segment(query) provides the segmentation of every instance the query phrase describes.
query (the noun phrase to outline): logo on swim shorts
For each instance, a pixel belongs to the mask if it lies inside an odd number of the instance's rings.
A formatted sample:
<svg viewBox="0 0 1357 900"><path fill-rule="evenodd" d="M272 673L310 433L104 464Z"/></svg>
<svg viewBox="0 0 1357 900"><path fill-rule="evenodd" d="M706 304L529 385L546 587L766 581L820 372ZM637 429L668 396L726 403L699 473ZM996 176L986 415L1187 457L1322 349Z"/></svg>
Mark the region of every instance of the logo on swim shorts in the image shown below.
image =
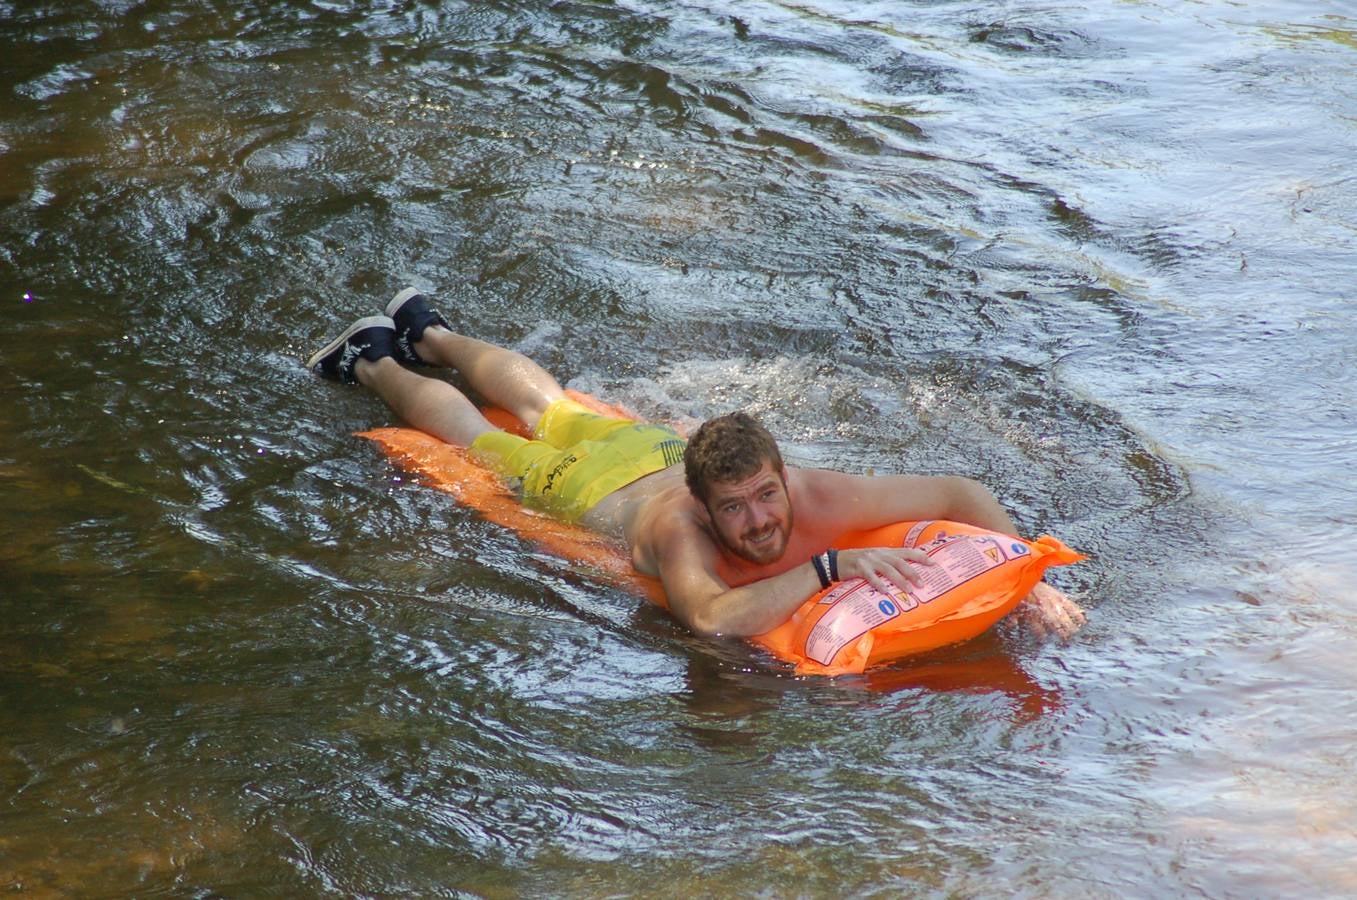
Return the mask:
<svg viewBox="0 0 1357 900"><path fill-rule="evenodd" d="M556 465L547 475L544 487L542 489L542 494L548 494L552 491L555 480L563 474L569 467L578 461L578 457L572 454Z"/></svg>
<svg viewBox="0 0 1357 900"><path fill-rule="evenodd" d="M652 452L659 452L666 466L671 466L683 461L686 446L686 442L680 439L667 439L659 442L652 447Z"/></svg>

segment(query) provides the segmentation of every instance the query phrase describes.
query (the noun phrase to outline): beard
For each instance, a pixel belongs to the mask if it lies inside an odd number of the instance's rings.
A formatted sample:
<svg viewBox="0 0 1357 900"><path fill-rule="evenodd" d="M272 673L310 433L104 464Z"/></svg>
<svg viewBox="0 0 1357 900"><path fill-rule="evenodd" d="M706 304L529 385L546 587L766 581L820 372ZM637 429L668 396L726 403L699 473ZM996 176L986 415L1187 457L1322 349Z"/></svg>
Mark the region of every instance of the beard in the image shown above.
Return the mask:
<svg viewBox="0 0 1357 900"><path fill-rule="evenodd" d="M746 531L733 539L718 530L718 537L722 546L734 556L757 565L767 565L777 561L783 556L789 543L793 524L793 514L789 503L785 516L760 531Z"/></svg>

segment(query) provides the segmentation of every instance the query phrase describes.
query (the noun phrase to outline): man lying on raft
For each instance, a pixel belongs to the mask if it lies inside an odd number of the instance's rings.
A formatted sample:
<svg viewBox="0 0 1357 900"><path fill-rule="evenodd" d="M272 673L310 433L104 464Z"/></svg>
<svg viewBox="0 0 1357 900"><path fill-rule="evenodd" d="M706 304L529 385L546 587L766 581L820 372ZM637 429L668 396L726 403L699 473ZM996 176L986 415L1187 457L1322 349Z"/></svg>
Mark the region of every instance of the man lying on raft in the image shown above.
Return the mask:
<svg viewBox="0 0 1357 900"><path fill-rule="evenodd" d="M774 438L748 414L734 413L706 421L687 443L669 427L599 416L567 397L555 379L523 354L454 332L422 294L409 287L392 298L383 315L359 319L307 362L325 377L372 387L405 422L442 440L468 449L522 487L524 502L626 541L635 570L661 580L671 611L695 633L749 637L779 626L810 596L834 580L862 577L884 590L883 577L901 584L921 581L912 566L932 564L921 550L904 548L831 549L831 542L840 534L906 520L948 519L1016 536L1013 522L987 489L963 477L863 476L785 466ZM1059 591L1042 582L1014 612L1038 634L1070 635L1086 621L1082 610ZM454 367L480 396L533 427L534 441L496 429L463 393L447 382L415 373L401 364Z"/></svg>

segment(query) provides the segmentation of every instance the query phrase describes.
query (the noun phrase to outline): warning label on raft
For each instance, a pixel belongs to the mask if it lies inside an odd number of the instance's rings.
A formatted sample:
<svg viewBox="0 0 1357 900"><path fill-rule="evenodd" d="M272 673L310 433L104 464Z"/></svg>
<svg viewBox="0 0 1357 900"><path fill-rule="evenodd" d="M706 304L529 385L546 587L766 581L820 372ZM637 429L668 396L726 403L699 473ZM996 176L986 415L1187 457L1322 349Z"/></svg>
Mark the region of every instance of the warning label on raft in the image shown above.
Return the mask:
<svg viewBox="0 0 1357 900"><path fill-rule="evenodd" d="M917 605L912 599L883 593L863 580L855 580L844 585L847 590L842 594L835 605L821 617L807 637L805 652L807 657L828 666L841 649L874 627L897 617Z"/></svg>
<svg viewBox="0 0 1357 900"><path fill-rule="evenodd" d="M921 604L929 603L964 583L1002 564L1011 558L1010 551L1017 555L1025 555L1028 551L1025 545L1015 542L1011 548L1005 548L1000 541L989 537L958 536L950 538L943 537L923 548L935 565L914 567L922 580L920 584L907 586L906 593Z"/></svg>
<svg viewBox="0 0 1357 900"><path fill-rule="evenodd" d="M1023 543L990 537L955 536L941 535L922 548L935 564L914 566L921 579L921 583L909 586L898 593L883 593L861 578L846 582L822 598L820 603L833 605L812 628L806 640L805 656L823 665L830 665L841 650L870 630L920 606L931 603L954 589L1016 557L1027 555L1030 551Z"/></svg>

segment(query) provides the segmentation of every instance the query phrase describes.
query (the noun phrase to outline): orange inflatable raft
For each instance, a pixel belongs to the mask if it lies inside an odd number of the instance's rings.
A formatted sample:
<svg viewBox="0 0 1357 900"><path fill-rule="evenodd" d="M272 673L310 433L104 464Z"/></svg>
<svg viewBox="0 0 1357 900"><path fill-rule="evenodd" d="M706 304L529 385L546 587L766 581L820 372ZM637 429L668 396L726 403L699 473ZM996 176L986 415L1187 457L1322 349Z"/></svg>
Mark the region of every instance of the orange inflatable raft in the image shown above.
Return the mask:
<svg viewBox="0 0 1357 900"><path fill-rule="evenodd" d="M950 521L904 522L841 536L833 545L840 548L879 546L919 547L938 564L919 568L924 583L884 594L860 578L844 581L812 596L783 625L749 640L795 666L798 674L858 674L869 668L976 637L1013 609L1052 566L1072 563L1086 558L1049 535L1031 542ZM625 549L593 532L527 509L493 472L473 461L465 451L412 428L377 428L358 435L376 441L390 458L496 524L509 528L546 551L578 565L592 577L667 606L659 581L635 572ZM503 411L489 409L486 415L502 427L522 432L523 426ZM570 392L576 400L610 414L630 416L587 395Z"/></svg>

